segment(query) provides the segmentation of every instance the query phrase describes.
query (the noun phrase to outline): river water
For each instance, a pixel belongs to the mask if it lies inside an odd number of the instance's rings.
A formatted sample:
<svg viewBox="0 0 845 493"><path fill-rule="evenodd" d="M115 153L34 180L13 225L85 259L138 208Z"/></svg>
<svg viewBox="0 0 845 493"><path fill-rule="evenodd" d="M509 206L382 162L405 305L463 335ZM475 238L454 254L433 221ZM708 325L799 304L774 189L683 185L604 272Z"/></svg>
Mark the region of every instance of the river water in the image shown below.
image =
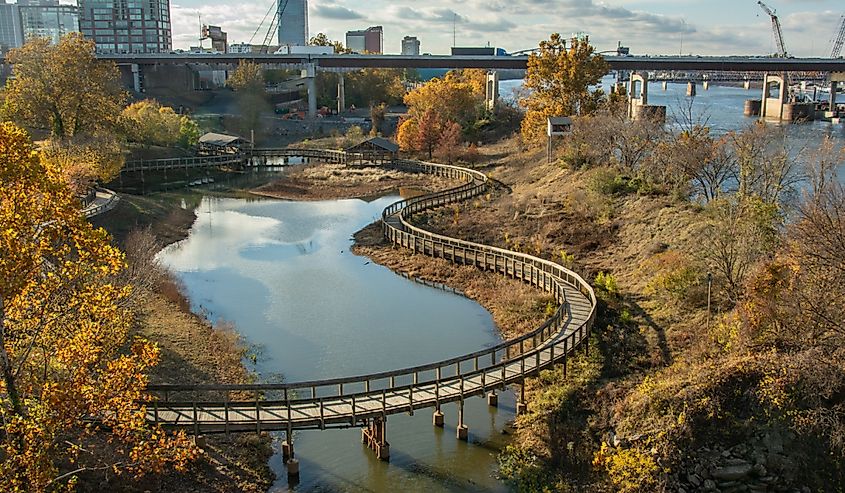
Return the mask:
<svg viewBox="0 0 845 493"><path fill-rule="evenodd" d="M370 202L359 200L304 202L206 197L202 199L189 238L163 250L158 258L181 277L194 310L206 313L212 321L230 320L253 347L262 381L298 381L363 374L422 364L469 353L501 341L490 314L473 300L413 282L349 252L352 234L381 216L382 209L400 197L386 197ZM505 440L502 431L514 415L514 396L501 393L498 410L488 408L484 399L471 399L465 404L470 444L455 439L456 406L445 405L446 429L433 428L430 411L417 411L415 416L399 415L388 419L388 440L391 445L391 463L379 462L361 443L359 429L295 432L295 449L302 471L297 491L501 491L507 489L495 477L496 455ZM289 486L278 455L270 462L279 477L273 491L286 491Z"/></svg>

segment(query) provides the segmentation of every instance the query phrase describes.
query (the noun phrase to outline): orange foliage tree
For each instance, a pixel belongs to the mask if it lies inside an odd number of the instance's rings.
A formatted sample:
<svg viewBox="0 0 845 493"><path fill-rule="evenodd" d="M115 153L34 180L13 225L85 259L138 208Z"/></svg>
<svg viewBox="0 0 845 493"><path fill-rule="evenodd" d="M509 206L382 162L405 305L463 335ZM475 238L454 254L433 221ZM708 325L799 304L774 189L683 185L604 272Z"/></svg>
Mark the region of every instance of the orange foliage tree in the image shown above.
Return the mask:
<svg viewBox="0 0 845 493"><path fill-rule="evenodd" d="M72 488L79 476L91 471L140 475L170 467L183 469L196 453L183 433L169 434L146 423L144 408L138 405L147 382L146 371L158 361L158 348L151 343L129 337L132 318L127 301L130 288L119 283L116 276L124 267L124 255L109 243L107 232L92 227L80 214L78 202L63 179L63 171L49 160L39 158L26 133L8 122L0 125L0 280L0 373L0 415L3 425L0 435L0 491L39 491Z"/></svg>

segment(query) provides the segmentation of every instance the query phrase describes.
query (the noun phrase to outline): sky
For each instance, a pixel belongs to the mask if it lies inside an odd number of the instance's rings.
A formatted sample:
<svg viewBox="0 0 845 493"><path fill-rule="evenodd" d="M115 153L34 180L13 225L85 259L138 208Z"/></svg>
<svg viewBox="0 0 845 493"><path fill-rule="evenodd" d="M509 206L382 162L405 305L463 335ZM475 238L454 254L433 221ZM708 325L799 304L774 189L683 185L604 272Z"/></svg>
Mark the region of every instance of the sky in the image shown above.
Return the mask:
<svg viewBox="0 0 845 493"><path fill-rule="evenodd" d="M383 25L385 53L399 53L403 36L415 36L420 39L422 53L445 54L452 45L454 25L457 46L496 46L511 51L534 48L553 31L567 36L586 32L598 50L614 50L618 42L630 47L632 54L763 55L776 52L770 19L753 0L427 0L423 1L349 0L309 0L309 30L311 35L322 32L332 39L343 41L345 32L375 25ZM230 42L248 42L275 0L171 0L174 48L186 48L197 43L200 22L220 26L228 33ZM787 50L793 56L829 56L845 5L842 0L766 0L781 18ZM263 42L272 11L262 31L255 36L254 43Z"/></svg>

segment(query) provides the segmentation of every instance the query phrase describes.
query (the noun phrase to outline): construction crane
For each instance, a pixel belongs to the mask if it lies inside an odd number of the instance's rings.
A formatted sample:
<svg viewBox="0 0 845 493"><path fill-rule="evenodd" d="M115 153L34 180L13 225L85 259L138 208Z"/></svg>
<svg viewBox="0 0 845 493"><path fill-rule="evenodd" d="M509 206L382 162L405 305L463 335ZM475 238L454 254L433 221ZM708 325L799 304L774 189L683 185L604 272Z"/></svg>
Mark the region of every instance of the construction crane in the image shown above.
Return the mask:
<svg viewBox="0 0 845 493"><path fill-rule="evenodd" d="M758 0L758 4L771 19L772 24L772 28L777 46L777 55L784 58L787 57L787 52L785 46L783 34L779 19L775 11L761 1Z"/></svg>
<svg viewBox="0 0 845 493"><path fill-rule="evenodd" d="M843 46L845 43L845 14L843 14L841 18L840 27L837 36L835 37L833 46L831 54L831 58L839 58L842 52Z"/></svg>
<svg viewBox="0 0 845 493"><path fill-rule="evenodd" d="M267 31L260 49L260 53L267 53L270 43L272 37L280 27L281 17L285 10L289 0L285 0L279 5L274 0L264 17L262 19L258 27L249 40L249 44L252 44L252 42L261 30L269 14L275 9L275 12L268 26Z"/></svg>

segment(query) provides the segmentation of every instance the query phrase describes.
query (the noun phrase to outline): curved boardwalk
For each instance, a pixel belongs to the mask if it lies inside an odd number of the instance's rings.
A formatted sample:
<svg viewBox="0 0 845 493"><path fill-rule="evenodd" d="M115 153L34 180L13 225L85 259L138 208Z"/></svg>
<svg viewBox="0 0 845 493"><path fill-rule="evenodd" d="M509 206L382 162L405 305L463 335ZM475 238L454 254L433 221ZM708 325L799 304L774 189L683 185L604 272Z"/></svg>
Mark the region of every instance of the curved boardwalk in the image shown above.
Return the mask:
<svg viewBox="0 0 845 493"><path fill-rule="evenodd" d="M554 315L538 328L523 336L474 353L425 365L386 372L327 380L278 384L232 385L151 385L147 388L156 398L146 403L148 420L169 427L184 427L196 434L242 431L284 430L305 429L343 428L371 424L364 434L381 458L387 456L377 448L386 446L383 424L388 415L428 408L439 410L441 404L484 394L524 380L528 376L557 364L566 365L567 357L587 340L595 316L596 302L592 288L576 274L555 263L524 254L435 234L414 226L410 221L414 214L472 198L488 191L488 178L483 173L461 167L411 161L398 161L399 168L462 180L463 184L450 189L395 203L382 212L383 233L391 242L419 253L486 270L524 281L553 296L560 305Z"/></svg>

